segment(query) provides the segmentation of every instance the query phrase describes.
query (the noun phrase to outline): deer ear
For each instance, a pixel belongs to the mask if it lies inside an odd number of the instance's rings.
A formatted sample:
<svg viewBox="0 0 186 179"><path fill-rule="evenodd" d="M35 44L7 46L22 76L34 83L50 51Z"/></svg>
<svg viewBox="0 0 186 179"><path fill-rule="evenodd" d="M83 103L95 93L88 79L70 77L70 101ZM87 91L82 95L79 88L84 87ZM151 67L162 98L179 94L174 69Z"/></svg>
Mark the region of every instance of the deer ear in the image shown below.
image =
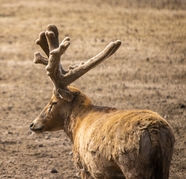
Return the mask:
<svg viewBox="0 0 186 179"><path fill-rule="evenodd" d="M74 99L74 95L69 91L62 89L61 90L60 88L56 90L55 95L66 101L70 102Z"/></svg>

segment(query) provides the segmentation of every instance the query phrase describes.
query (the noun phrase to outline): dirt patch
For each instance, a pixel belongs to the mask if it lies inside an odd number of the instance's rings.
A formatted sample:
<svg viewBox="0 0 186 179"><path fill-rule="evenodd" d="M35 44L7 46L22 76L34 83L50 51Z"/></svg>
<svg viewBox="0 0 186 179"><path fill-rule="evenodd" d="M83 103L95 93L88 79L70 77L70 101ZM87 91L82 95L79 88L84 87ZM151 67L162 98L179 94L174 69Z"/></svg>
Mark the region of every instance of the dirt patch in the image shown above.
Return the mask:
<svg viewBox="0 0 186 179"><path fill-rule="evenodd" d="M65 68L72 64L87 60L101 51L110 41L118 39L122 40L122 45L115 55L72 84L80 89L91 98L95 104L112 106L121 109L149 109L157 112L168 120L172 126L176 139L175 149L170 172L170 179L186 178L186 105L186 4L184 0L146 1L115 1L109 0L105 2L100 0L93 1L66 1L29 1L0 0L1 5L0 10L0 96L1 105L0 126L0 178L76 178L76 170L73 164L70 140L66 136L63 131L52 133L46 133L42 135L30 135L29 125L37 116L50 99L52 92L52 84L47 76L43 65L33 65L33 53L41 49L34 43L39 33L52 23L58 26L61 39L68 35L71 39L71 45L63 57L63 63Z"/></svg>

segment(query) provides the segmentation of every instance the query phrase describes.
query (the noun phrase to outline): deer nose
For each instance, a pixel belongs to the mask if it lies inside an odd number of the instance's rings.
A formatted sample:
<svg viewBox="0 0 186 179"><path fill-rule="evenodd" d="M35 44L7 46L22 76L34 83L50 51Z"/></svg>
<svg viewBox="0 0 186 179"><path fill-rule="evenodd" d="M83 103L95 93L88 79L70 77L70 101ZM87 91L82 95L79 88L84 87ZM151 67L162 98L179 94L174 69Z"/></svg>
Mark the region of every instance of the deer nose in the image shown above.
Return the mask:
<svg viewBox="0 0 186 179"><path fill-rule="evenodd" d="M34 124L33 122L30 126L31 131L32 130L34 125Z"/></svg>

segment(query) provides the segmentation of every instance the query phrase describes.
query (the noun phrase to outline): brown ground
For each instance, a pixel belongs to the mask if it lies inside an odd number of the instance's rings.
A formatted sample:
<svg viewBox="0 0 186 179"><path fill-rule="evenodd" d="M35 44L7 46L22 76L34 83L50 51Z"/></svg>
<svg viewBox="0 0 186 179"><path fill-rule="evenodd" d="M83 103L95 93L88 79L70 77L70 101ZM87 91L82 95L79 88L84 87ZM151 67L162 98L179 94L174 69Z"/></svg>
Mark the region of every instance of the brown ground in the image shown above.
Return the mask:
<svg viewBox="0 0 186 179"><path fill-rule="evenodd" d="M157 0L153 1L147 0L97 0L93 1L89 0L59 0L47 1L36 0L30 1L0 0L0 99L1 103L0 128L0 178L34 178L57 179L76 178L76 170L73 164L70 141L62 131L40 135L30 135L29 126L49 100L52 92L52 84L46 74L44 66L33 64L33 53L42 50L34 43L41 31L46 29L47 25L51 23L58 26L61 39L67 35L71 37L71 45L64 56L63 63L66 67L71 64L86 60L100 52L110 41L118 39L122 40L122 45L115 55L88 73L73 84L89 96L95 104L127 109L148 109L153 110L165 117L172 126L176 139L175 149L170 172L170 179L181 179L186 178L186 58L186 0ZM52 169L56 169L58 173L51 173Z"/></svg>

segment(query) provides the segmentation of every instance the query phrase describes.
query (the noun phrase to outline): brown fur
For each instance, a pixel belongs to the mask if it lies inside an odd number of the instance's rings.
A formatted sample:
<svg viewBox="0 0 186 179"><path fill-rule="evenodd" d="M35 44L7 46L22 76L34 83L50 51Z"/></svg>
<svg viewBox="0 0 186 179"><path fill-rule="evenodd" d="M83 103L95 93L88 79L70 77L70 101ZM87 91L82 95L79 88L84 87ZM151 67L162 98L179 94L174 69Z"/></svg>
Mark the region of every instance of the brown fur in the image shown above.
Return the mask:
<svg viewBox="0 0 186 179"><path fill-rule="evenodd" d="M30 129L35 132L53 131L63 129L74 144L73 150L75 163L80 172L81 178L86 179L144 179L168 179L169 173L169 169L173 151L174 137L171 128L167 122L155 112L144 110L118 110L111 108L94 106L88 98L76 88L67 86L104 60L108 58L117 51L121 44L120 40L109 43L105 49L97 55L84 63L81 63L72 67L67 71L63 69L60 63L60 57L66 50L70 44L70 38L66 37L59 45L58 34L58 28L54 25L48 25L46 32L41 32L36 43L39 44L46 54L48 58L44 57L39 53L35 53L35 63L40 63L46 66L46 70L54 85L54 93L49 103L30 126Z"/></svg>
<svg viewBox="0 0 186 179"><path fill-rule="evenodd" d="M38 132L51 131L63 129L67 134L74 144L73 151L75 164L79 170L81 178L86 179L115 179L119 178L134 179L168 179L169 175L169 169L173 151L174 141L174 136L170 126L165 119L164 119L156 113L148 110L117 110L113 108L94 106L88 98L77 89L73 87L69 87L69 91L74 95L74 99L70 102L64 100L54 95L49 103L35 120L31 126L33 131Z"/></svg>

